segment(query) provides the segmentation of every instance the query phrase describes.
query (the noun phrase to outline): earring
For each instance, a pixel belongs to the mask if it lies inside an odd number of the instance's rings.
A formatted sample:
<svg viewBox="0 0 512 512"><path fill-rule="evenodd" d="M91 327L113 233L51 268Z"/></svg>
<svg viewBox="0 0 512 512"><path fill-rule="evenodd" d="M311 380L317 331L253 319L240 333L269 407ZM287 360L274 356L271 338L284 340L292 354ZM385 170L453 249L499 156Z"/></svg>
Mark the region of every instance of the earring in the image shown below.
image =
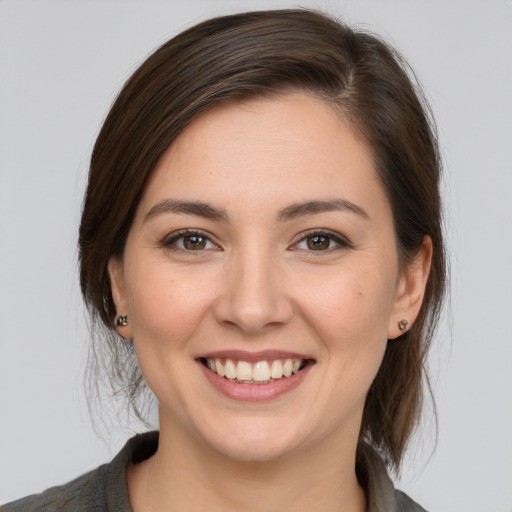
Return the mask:
<svg viewBox="0 0 512 512"><path fill-rule="evenodd" d="M126 315L121 315L117 318L116 323L116 325L119 326L127 326L128 324L128 316Z"/></svg>
<svg viewBox="0 0 512 512"><path fill-rule="evenodd" d="M401 332L404 333L406 330L408 323L409 322L405 319L403 319L398 322L398 326Z"/></svg>

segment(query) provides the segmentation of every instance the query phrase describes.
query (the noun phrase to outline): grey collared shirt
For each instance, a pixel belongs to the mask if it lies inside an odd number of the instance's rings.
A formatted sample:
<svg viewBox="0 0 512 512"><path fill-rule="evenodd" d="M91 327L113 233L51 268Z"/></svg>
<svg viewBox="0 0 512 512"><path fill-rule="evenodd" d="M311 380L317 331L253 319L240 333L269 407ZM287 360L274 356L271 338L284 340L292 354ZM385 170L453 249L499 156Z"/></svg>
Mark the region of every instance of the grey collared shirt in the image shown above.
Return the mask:
<svg viewBox="0 0 512 512"><path fill-rule="evenodd" d="M129 500L126 479L126 468L131 464L143 461L155 453L158 446L158 431L137 435L129 440L124 447L112 461L63 485L50 488L40 494L35 494L10 503L0 507L1 512L133 512ZM366 492L368 505L367 512L424 512L426 511L405 494L395 489L382 460L372 448L366 445L362 451L363 455L358 465L357 471Z"/></svg>

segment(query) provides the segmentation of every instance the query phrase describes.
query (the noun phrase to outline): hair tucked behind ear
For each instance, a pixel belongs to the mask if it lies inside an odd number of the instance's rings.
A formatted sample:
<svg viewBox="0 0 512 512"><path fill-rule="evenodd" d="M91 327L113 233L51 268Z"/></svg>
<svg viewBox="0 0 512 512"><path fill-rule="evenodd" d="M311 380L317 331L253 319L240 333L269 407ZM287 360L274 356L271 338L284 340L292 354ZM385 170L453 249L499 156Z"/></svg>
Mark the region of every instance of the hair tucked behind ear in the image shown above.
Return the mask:
<svg viewBox="0 0 512 512"><path fill-rule="evenodd" d="M130 344L116 335L113 324L116 313L112 298L107 270L108 259L113 256L122 257L125 241L147 180L161 156L190 122L215 105L244 98L271 96L293 90L303 91L323 99L359 134L373 152L376 169L391 203L401 264L406 265L420 249L425 236L431 237L433 248L432 266L419 316L409 332L398 341L389 341L381 368L368 394L361 430L361 443L368 442L380 450L391 466L398 468L409 439L421 413L426 357L439 315L445 288L446 272L442 233L439 185L441 169L434 124L427 105L406 64L396 52L376 36L352 28L323 14L307 10L275 10L232 15L205 21L176 36L158 49L139 67L121 90L104 123L93 151L79 237L81 289L94 325L103 324L104 335L95 337L92 364L101 364L115 393L124 393L138 415L145 386Z"/></svg>

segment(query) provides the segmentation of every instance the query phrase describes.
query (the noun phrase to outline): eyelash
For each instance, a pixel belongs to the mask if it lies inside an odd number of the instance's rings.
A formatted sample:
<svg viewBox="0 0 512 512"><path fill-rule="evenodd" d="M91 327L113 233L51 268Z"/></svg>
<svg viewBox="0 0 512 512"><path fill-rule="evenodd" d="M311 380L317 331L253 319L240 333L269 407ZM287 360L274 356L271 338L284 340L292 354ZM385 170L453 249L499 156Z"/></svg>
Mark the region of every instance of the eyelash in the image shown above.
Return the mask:
<svg viewBox="0 0 512 512"><path fill-rule="evenodd" d="M195 250L177 246L177 242L186 238L196 237L204 239L207 245L209 243L219 250L219 246L211 240L211 236L204 232L197 230L185 229L178 232L174 233L169 237L165 238L161 243L164 247L171 250L189 253L193 253L195 252L199 253L205 250L211 250L212 248Z"/></svg>
<svg viewBox="0 0 512 512"><path fill-rule="evenodd" d="M328 253L345 249L352 247L351 243L339 234L329 230L321 229L307 232L302 234L299 240L292 245L292 250L304 250L308 252ZM333 242L337 245L323 250L319 249L303 248L297 246L303 242L307 242L307 240L315 238L322 238Z"/></svg>
<svg viewBox="0 0 512 512"><path fill-rule="evenodd" d="M290 247L290 250L303 250L307 252L328 253L345 249L352 247L351 243L345 238L336 233L329 230L321 229L307 232L302 234L300 238ZM212 244L215 249L220 249L219 245L212 241L210 235L202 231L198 230L184 229L168 237L161 242L162 246L171 250L189 253L200 253L206 250L211 250L213 247L206 247L195 250L177 246L178 241L188 238L197 237L203 239L206 244ZM325 249L311 249L310 247L304 248L299 247L300 244L314 238L320 238L328 241L329 246ZM337 245L330 247L332 241Z"/></svg>

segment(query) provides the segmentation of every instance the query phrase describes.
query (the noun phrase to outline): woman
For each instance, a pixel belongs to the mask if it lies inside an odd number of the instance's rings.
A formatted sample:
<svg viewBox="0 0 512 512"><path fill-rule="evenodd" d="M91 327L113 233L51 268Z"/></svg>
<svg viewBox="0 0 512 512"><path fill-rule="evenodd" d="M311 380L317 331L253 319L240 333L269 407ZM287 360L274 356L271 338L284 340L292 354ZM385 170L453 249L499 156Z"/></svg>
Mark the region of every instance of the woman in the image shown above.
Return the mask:
<svg viewBox="0 0 512 512"><path fill-rule="evenodd" d="M381 41L312 11L289 10L248 13L206 21L173 38L148 58L127 82L109 113L94 148L80 231L81 290L94 320L102 322L116 377L136 410L142 410L146 385L158 399L160 431L132 438L113 462L68 484L5 506L2 510L282 510L363 511L424 510L404 494L394 489L385 467L397 470L421 411L423 365L441 304L445 273L438 186L440 166L436 142L426 110L399 56Z"/></svg>

